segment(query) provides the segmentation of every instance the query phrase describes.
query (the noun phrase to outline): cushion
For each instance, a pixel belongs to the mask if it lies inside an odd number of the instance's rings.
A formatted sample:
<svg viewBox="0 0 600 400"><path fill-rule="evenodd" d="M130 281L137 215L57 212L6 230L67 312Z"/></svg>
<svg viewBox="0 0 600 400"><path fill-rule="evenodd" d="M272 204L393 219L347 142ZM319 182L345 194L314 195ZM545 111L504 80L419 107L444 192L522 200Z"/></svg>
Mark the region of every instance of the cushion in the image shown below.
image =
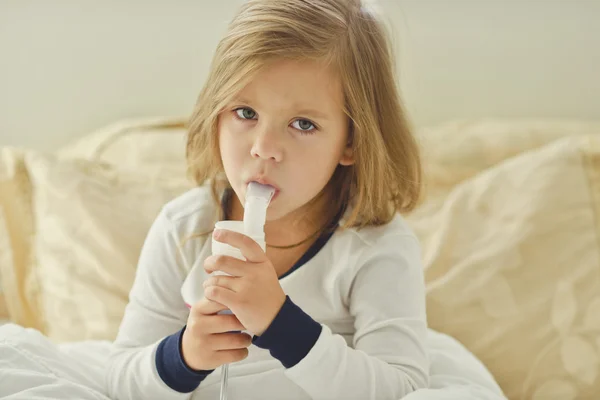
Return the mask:
<svg viewBox="0 0 600 400"><path fill-rule="evenodd" d="M439 142L448 144L449 150L437 150L449 157L452 148L457 152L452 163L446 157L430 158L432 168L447 178L437 181L443 188L435 188L436 180L428 181L434 192L447 192L445 196L434 197L408 219L422 240L426 271L428 320L432 328L455 337L480 358L494 375L509 398L522 399L558 399L595 398L600 390L600 140L600 130L593 134L562 135L562 139L540 133L533 142L526 138L474 135L479 141L465 141L462 148L448 138ZM487 144L474 151L473 143ZM470 159L465 149L472 151Z"/></svg>
<svg viewBox="0 0 600 400"><path fill-rule="evenodd" d="M24 162L24 151L14 148L1 148L0 153L0 281L3 294L1 303L7 317L14 322L24 326L44 330L43 322L40 317L39 308L39 298L36 294L36 280L29 266L35 262L35 255L31 248L31 240L33 236L34 226L30 182Z"/></svg>
<svg viewBox="0 0 600 400"><path fill-rule="evenodd" d="M572 136L593 135L600 132L600 122L561 120L536 120L526 119L522 120L504 119L483 119L479 120L459 120L421 129L417 133L422 144L429 188L436 193L440 191L447 191L463 181L510 158L538 148L559 139Z"/></svg>
<svg viewBox="0 0 600 400"><path fill-rule="evenodd" d="M5 292L3 287L2 272L7 266L12 267L12 249L10 243L9 235L4 215L0 208L0 266L0 290L0 324L10 319L10 317Z"/></svg>
<svg viewBox="0 0 600 400"><path fill-rule="evenodd" d="M31 151L5 147L0 149L0 320L6 318L23 326L37 329L46 333L45 319L39 299L40 294L36 254L33 247L35 232L32 197L32 190L29 173L23 157ZM119 121L88 134L59 150L55 153L62 159L86 159L112 164L114 168L123 168L142 171L141 167L158 170L166 167L166 173L171 177L175 176L181 178L185 173L184 151L185 147L185 119L157 117L155 118L142 118Z"/></svg>
<svg viewBox="0 0 600 400"><path fill-rule="evenodd" d="M146 234L163 205L191 187L179 168L163 166L129 169L87 160L63 159L51 155L29 152L25 157L25 163L30 175L34 192L35 236L34 240L37 263L31 267L38 278L41 312L46 328L45 333L56 342L91 339L114 339L128 299L128 294L134 278L137 261Z"/></svg>
<svg viewBox="0 0 600 400"><path fill-rule="evenodd" d="M174 118L158 117L154 118L135 119L119 121L102 128L81 138L59 150L58 154L63 157L72 158L81 158L101 161L115 165L132 167L149 164L172 165L185 169L185 155L186 133L185 120L181 118Z"/></svg>

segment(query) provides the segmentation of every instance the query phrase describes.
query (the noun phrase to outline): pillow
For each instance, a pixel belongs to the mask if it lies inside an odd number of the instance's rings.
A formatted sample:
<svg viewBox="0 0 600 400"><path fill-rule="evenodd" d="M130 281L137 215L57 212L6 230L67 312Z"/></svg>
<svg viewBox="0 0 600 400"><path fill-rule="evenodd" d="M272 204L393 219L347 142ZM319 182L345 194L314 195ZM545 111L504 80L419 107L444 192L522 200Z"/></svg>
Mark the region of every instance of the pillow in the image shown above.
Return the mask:
<svg viewBox="0 0 600 400"><path fill-rule="evenodd" d="M6 317L21 325L46 331L39 297L40 293L36 255L32 247L35 236L35 230L31 194L32 190L28 171L23 159L28 150L4 147L0 149L0 320ZM185 174L184 146L185 142L185 119L157 117L155 118L139 118L119 121L85 136L57 151L59 157L68 159L85 158L110 162L117 168L124 167L135 170L142 165L146 168L157 169L167 167L168 173L174 176L181 176Z"/></svg>
<svg viewBox="0 0 600 400"><path fill-rule="evenodd" d="M499 162L472 177L462 177L431 215L415 214L408 219L422 240L426 271L428 320L432 328L455 337L480 358L495 376L507 396L512 399L554 399L597 398L600 387L600 134L570 136L539 147L525 146L522 154Z"/></svg>
<svg viewBox="0 0 600 400"><path fill-rule="evenodd" d="M10 319L10 314L9 312L3 284L2 273L6 266L12 267L12 251L10 243L9 235L4 216L4 212L0 208L0 325L4 322Z"/></svg>
<svg viewBox="0 0 600 400"><path fill-rule="evenodd" d="M175 165L185 170L186 121L182 118L158 118L152 118L125 120L119 121L83 137L59 150L58 154L63 157L72 158L81 158L101 161L122 166L135 166L151 164Z"/></svg>
<svg viewBox="0 0 600 400"><path fill-rule="evenodd" d="M12 251L8 235L9 235L3 213L0 208L0 265L12 264ZM4 322L10 319L10 315L3 286L2 272L4 268L0 266L0 325Z"/></svg>
<svg viewBox="0 0 600 400"><path fill-rule="evenodd" d="M24 158L35 190L33 198L35 221L35 251L38 262L32 267L39 281L39 295L43 306L41 312L48 337L56 342L92 339L112 340L116 335L134 278L137 261L146 234L163 205L192 187L178 167L159 166L131 169L85 160L68 160L49 155L30 152Z"/></svg>
<svg viewBox="0 0 600 400"><path fill-rule="evenodd" d="M5 299L4 294L0 294L0 325L5 322L9 320L10 320L10 316L8 310Z"/></svg>
<svg viewBox="0 0 600 400"><path fill-rule="evenodd" d="M13 148L1 148L0 153L0 273L3 296L2 301L6 316L14 322L26 327L34 328L44 331L44 327L39 312L39 299L36 294L36 279L29 266L35 262L35 256L31 250L31 241L34 227L30 183L24 161L24 151Z"/></svg>
<svg viewBox="0 0 600 400"><path fill-rule="evenodd" d="M448 194L446 192L461 182L507 159L538 148L564 137L588 135L600 133L600 123L564 120L540 120L485 119L481 120L459 120L420 129L417 135L422 144L429 188L434 193Z"/></svg>

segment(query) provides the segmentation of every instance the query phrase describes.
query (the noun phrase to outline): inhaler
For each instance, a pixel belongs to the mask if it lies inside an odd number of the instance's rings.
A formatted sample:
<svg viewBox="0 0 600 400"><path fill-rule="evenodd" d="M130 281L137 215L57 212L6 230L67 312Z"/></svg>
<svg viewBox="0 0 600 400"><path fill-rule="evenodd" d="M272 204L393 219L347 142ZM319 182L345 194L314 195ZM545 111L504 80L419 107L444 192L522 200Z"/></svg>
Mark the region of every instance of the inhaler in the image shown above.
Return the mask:
<svg viewBox="0 0 600 400"><path fill-rule="evenodd" d="M266 251L266 246L264 228L266 217L267 209L276 189L269 185L263 185L256 182L250 182L246 191L243 221L220 221L216 223L215 229L224 229L242 233L251 238L259 244L263 251ZM186 279L182 288L182 293L188 306L199 300L194 294L196 292L196 288L200 283L198 279L194 279L200 271L192 271ZM212 238L212 255L227 255L242 260L246 261L240 250L225 243L219 242ZM228 364L224 364L221 369L221 389L220 400L227 400ZM229 275L220 271L216 271L211 275ZM220 314L231 314L230 310L220 312Z"/></svg>

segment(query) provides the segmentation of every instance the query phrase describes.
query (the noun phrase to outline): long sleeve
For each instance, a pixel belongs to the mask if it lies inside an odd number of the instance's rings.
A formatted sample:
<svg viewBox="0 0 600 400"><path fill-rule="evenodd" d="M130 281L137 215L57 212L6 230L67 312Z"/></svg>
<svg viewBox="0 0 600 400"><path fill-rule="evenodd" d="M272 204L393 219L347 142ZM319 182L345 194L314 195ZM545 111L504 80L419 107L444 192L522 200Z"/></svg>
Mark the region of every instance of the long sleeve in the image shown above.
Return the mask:
<svg viewBox="0 0 600 400"><path fill-rule="evenodd" d="M158 399L165 400L190 398L190 393L180 393L167 386L158 374L155 358L158 348L163 339L175 334L183 328L186 322L187 310L179 292L185 277L184 261L170 223L163 210L150 229L140 255L135 281L131 290L129 300L110 359L106 377L107 390L112 399Z"/></svg>
<svg viewBox="0 0 600 400"><path fill-rule="evenodd" d="M350 314L354 317L355 333L352 347L348 345L342 336L333 334L328 327L324 326L314 346L302 360L285 372L287 377L301 387L315 400L336 398L353 399L397 400L414 391L428 386L429 361L425 346L427 327L426 319L424 278L418 241L411 235L394 235L382 238L383 242L365 251L360 260L350 290L348 304Z"/></svg>

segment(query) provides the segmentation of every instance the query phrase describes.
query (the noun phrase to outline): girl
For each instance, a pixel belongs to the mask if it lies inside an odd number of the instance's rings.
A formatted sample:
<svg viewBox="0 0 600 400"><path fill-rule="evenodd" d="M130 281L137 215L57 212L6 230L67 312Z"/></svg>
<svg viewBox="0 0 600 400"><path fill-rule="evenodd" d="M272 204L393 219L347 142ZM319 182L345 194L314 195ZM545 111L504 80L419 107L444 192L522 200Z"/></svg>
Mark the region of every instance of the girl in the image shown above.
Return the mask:
<svg viewBox="0 0 600 400"><path fill-rule="evenodd" d="M191 120L187 148L188 169L199 186L166 205L151 228L141 254L137 274L112 356L107 379L109 394L116 399L218 399L220 367L230 362L230 391L232 399L398 399L428 384L428 357L424 345L426 326L424 283L419 244L399 213L413 209L420 193L421 177L418 150L406 122L395 85L392 57L381 22L357 0L250 0L245 3L217 48L210 73ZM249 237L230 231L213 231L213 238L240 249L247 261L225 256L211 256L211 232L216 220L242 220L246 187L252 180L277 188L265 223L266 253ZM205 270L197 284L205 296L188 310L179 290L190 271L196 267ZM224 271L232 276L210 276L213 271ZM229 308L234 315L216 315Z"/></svg>

